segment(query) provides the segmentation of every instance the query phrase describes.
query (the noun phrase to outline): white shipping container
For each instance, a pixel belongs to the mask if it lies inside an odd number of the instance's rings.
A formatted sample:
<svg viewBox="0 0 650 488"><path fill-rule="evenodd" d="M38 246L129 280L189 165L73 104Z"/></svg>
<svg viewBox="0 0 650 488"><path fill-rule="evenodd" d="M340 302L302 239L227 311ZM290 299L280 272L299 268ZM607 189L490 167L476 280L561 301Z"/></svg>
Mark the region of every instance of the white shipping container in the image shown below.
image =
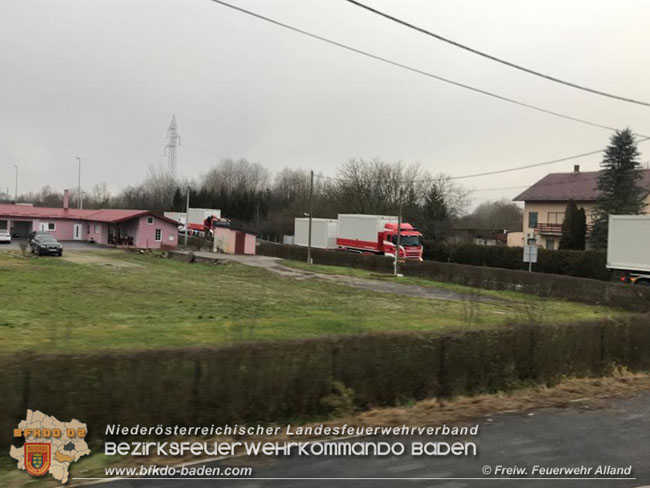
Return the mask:
<svg viewBox="0 0 650 488"><path fill-rule="evenodd" d="M608 233L607 264L608 268L632 271L641 271L650 272L650 215L610 215Z"/></svg>
<svg viewBox="0 0 650 488"><path fill-rule="evenodd" d="M184 227L185 226L185 222L186 216L185 212L164 212L164 216L173 220L174 220Z"/></svg>
<svg viewBox="0 0 650 488"><path fill-rule="evenodd" d="M311 244L313 248L330 249L336 249L337 220L333 219L312 218L312 240ZM295 225L294 244L301 246L308 246L309 226L309 218L295 218Z"/></svg>
<svg viewBox="0 0 650 488"><path fill-rule="evenodd" d="M221 219L221 211L217 209L189 208L189 223L194 224L203 225L206 218L211 215ZM164 212L164 216L175 220L184 226L185 226L186 222L187 213L183 212Z"/></svg>
<svg viewBox="0 0 650 488"><path fill-rule="evenodd" d="M218 209L192 208L189 208L188 215L190 224L198 224L202 225L207 217L212 216L219 218L221 218L221 211Z"/></svg>
<svg viewBox="0 0 650 488"><path fill-rule="evenodd" d="M394 216L364 215L365 214L338 214L338 239L356 240L375 243L378 243L378 233L385 230L385 224L390 223L398 224L398 217Z"/></svg>

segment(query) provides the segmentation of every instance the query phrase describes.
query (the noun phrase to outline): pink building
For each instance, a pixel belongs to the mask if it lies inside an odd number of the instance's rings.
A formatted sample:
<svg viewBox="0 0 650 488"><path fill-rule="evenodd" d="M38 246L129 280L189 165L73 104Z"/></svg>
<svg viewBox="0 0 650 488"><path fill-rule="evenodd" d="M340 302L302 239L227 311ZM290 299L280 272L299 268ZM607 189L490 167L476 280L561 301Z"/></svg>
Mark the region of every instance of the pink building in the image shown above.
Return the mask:
<svg viewBox="0 0 650 488"><path fill-rule="evenodd" d="M145 248L176 247L178 242L178 224L174 220L142 210L103 209L97 210L68 208L68 200L66 195L63 208L53 208L35 207L24 205L0 204L0 229L9 229L13 237L26 237L31 231L43 231L51 233L56 239L63 241L91 241L100 244L119 244Z"/></svg>
<svg viewBox="0 0 650 488"><path fill-rule="evenodd" d="M256 235L250 232L237 230L229 227L214 226L213 229L214 238L213 243L213 252L221 252L229 254L252 255L256 254Z"/></svg>

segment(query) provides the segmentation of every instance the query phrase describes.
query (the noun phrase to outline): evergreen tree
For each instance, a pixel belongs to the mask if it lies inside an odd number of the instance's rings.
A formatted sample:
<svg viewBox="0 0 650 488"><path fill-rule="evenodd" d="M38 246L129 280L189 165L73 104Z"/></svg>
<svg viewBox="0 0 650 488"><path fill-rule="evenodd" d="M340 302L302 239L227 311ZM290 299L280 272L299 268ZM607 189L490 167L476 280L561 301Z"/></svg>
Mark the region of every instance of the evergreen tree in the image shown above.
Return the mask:
<svg viewBox="0 0 650 488"><path fill-rule="evenodd" d="M600 193L596 204L594 226L591 236L590 241L595 248L605 248L607 244L607 236L609 215L633 215L642 213L645 206L644 199L648 191L640 185L642 174L638 151L633 133L628 129L616 131L610 140L610 144L606 149L601 165L598 181L598 189Z"/></svg>
<svg viewBox="0 0 650 488"><path fill-rule="evenodd" d="M432 185L425 196L423 208L424 219L424 224L421 229L428 239L439 240L444 238L449 234L451 227L450 223L451 217L449 208L446 201L444 193L440 191L437 185Z"/></svg>
<svg viewBox="0 0 650 488"><path fill-rule="evenodd" d="M583 207L579 209L574 201L570 200L567 205L565 212L565 217L562 226L562 236L559 243L559 249L578 250L585 250L586 215Z"/></svg>
<svg viewBox="0 0 650 488"><path fill-rule="evenodd" d="M177 187L174 194L172 202L172 210L178 212L185 212L186 200L181 192L180 188Z"/></svg>
<svg viewBox="0 0 650 488"><path fill-rule="evenodd" d="M578 212L578 222L575 228L576 235L579 237L576 241L576 248L580 250L584 250L586 246L587 223L585 208L581 207Z"/></svg>

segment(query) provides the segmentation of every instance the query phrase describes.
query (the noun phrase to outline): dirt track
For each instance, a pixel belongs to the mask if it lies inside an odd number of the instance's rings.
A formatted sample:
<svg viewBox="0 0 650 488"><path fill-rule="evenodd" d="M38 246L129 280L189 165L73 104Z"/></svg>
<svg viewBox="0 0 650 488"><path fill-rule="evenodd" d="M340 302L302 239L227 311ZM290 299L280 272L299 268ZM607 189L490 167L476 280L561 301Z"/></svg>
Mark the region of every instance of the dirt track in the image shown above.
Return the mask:
<svg viewBox="0 0 650 488"><path fill-rule="evenodd" d="M280 258L264 256L247 256L218 254L207 252L195 252L196 256L218 260L232 261L251 266L265 269L283 276L301 280L311 279L344 285L364 290L448 301L474 301L498 303L503 301L496 298L482 295L478 293L460 293L449 289L398 283L386 281L379 279L367 279L351 276L327 274L319 273L283 266Z"/></svg>

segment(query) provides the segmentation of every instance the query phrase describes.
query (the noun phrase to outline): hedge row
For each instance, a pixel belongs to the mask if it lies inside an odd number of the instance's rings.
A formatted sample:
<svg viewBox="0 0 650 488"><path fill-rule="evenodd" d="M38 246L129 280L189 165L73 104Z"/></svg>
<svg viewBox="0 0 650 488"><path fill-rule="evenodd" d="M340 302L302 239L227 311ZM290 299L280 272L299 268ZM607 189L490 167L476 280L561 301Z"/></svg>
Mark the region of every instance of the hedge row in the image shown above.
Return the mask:
<svg viewBox="0 0 650 488"><path fill-rule="evenodd" d="M426 260L511 269L528 269L528 264L523 262L523 249L519 247L493 246L484 246L472 244L445 245L425 240L423 257ZM536 272L565 275L609 281L612 277L611 271L606 268L606 252L598 250L578 251L560 250L552 251L544 249L538 249L538 262L532 265Z"/></svg>
<svg viewBox="0 0 650 488"><path fill-rule="evenodd" d="M602 305L620 308L631 311L646 312L650 311L650 288L576 277L483 266L468 265L434 261L408 262L400 265L400 271L403 275L488 289L515 291L591 304ZM340 251L330 251L319 249L312 249L312 258L315 264L346 266L378 272L393 272L393 260L381 256L363 255ZM259 254L301 261L306 260L307 251L305 247L285 245L263 242L257 248Z"/></svg>
<svg viewBox="0 0 650 488"><path fill-rule="evenodd" d="M4 386L0 400L0 432L9 432L24 417L26 409L38 409L61 420L75 418L89 424L90 442L95 445L102 441L106 424L139 425L204 425L249 422L269 422L329 414L322 398L332 395L334 382L340 382L352 390L355 407L388 406L410 400L504 390L525 383L552 383L563 375L586 376L604 374L612 364L620 364L635 370L650 370L650 316L644 315L633 319L554 326L527 325L443 335L432 333L401 333L334 337L299 341L234 345L229 347L77 355L21 356L0 359L0 383ZM0 436L0 451L8 448L12 436Z"/></svg>

